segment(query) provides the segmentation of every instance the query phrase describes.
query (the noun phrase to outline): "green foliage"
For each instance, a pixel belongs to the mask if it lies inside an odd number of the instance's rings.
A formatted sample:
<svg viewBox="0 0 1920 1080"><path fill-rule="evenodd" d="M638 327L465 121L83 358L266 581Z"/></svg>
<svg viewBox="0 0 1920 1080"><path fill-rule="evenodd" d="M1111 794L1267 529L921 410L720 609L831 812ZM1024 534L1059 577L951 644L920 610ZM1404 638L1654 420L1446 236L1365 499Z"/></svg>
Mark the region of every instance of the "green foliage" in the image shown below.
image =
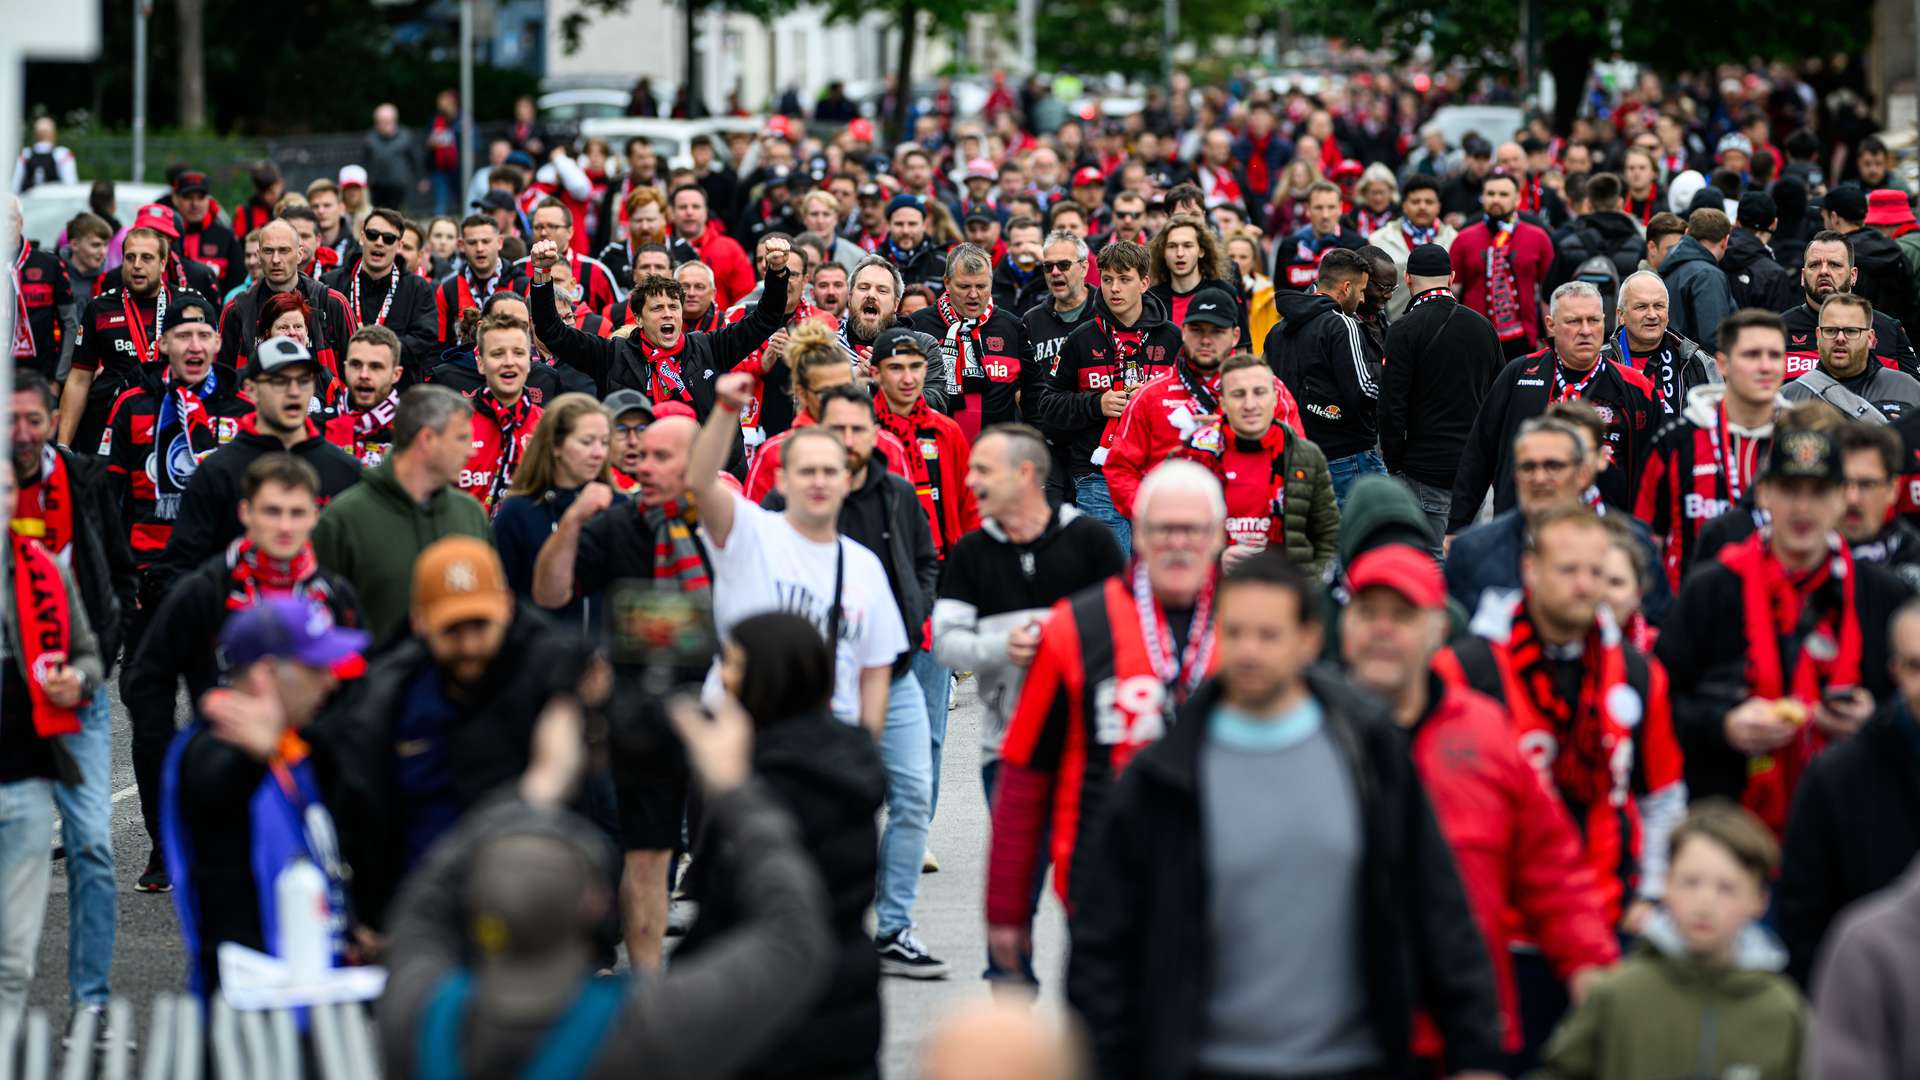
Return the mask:
<svg viewBox="0 0 1920 1080"><path fill-rule="evenodd" d="M403 123L421 127L430 120L434 93L459 82L453 30L427 40L396 44L393 26L418 16L428 5L422 0L390 9L354 0L276 0L268 5L246 0L205 0L205 48L208 121L214 131L237 134L355 131L368 127L374 105L390 100L399 107ZM32 63L27 68L26 97L29 109L65 118L81 113L96 127L123 128L131 121L133 17L129 5L109 2L103 6L103 50L99 61L91 64ZM153 129L177 125L177 24L169 4L158 4L149 20L149 124ZM537 90L537 77L525 71L478 65L475 72L476 116L508 116L514 97Z"/></svg>
<svg viewBox="0 0 1920 1080"><path fill-rule="evenodd" d="M1163 67L1163 0L1042 0L1036 22L1036 48L1044 67L1094 74L1113 72L1157 79ZM1274 6L1245 0L1180 0L1178 24L1179 41L1197 44L1204 58L1213 59L1212 47L1217 38L1228 37L1251 41L1250 27L1271 18Z"/></svg>

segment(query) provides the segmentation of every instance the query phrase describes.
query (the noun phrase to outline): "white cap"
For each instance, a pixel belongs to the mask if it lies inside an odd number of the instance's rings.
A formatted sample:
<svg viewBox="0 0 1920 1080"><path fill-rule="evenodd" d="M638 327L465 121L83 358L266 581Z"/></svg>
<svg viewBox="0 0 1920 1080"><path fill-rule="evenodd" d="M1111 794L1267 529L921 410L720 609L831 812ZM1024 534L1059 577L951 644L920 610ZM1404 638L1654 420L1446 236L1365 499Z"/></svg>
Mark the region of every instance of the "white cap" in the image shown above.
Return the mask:
<svg viewBox="0 0 1920 1080"><path fill-rule="evenodd" d="M359 186L364 187L368 186L368 175L365 168L356 164L351 164L342 167L339 173L337 182L339 187Z"/></svg>

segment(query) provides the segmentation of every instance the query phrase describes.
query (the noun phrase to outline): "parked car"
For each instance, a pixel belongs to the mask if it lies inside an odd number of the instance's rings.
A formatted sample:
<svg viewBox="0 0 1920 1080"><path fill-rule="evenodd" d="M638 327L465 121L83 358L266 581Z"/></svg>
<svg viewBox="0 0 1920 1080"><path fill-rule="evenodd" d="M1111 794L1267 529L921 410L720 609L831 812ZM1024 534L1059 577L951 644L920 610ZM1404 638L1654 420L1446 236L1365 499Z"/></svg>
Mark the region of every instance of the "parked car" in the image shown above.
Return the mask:
<svg viewBox="0 0 1920 1080"><path fill-rule="evenodd" d="M93 182L49 183L37 185L21 197L25 237L51 249L69 220L79 213L88 210ZM122 180L114 182L116 213L122 225L129 223L139 207L156 201L171 190L166 185Z"/></svg>
<svg viewBox="0 0 1920 1080"><path fill-rule="evenodd" d="M712 139L717 161L736 167L740 164L732 161L725 140L727 132L741 131L757 135L766 127L766 117L713 117L691 120L628 117L622 116L590 117L580 121L580 136L605 138L618 153L628 140L635 137L647 137L652 142L658 155L672 167L692 167L690 144L695 135L707 135Z"/></svg>
<svg viewBox="0 0 1920 1080"><path fill-rule="evenodd" d="M1477 134L1496 146L1513 138L1526 124L1526 113L1518 107L1485 105L1450 105L1439 108L1421 129L1423 136L1437 130L1444 138L1448 147L1458 148L1467 134Z"/></svg>

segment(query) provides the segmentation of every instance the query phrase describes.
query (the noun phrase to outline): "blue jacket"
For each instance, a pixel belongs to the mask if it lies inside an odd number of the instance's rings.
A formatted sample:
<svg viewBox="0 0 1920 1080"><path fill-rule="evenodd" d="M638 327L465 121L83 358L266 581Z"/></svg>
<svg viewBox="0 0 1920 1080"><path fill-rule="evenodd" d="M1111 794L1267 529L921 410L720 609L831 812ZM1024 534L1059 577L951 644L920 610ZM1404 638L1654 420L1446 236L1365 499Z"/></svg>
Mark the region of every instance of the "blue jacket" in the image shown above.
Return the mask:
<svg viewBox="0 0 1920 1080"><path fill-rule="evenodd" d="M1449 595L1464 607L1470 621L1477 613L1487 590L1507 590L1517 599L1521 587L1520 558L1525 549L1525 522L1517 507L1456 535L1445 560L1444 571ZM1663 573L1650 573L1653 584L1643 600L1643 612L1650 624L1660 625L1672 601L1672 593ZM1658 567L1647 526L1635 519L1627 518L1642 546L1646 567Z"/></svg>
<svg viewBox="0 0 1920 1080"><path fill-rule="evenodd" d="M539 552L577 496L578 490L551 488L538 495L517 495L501 500L493 520L495 545L499 551L509 586L524 601L531 604L534 572ZM543 610L564 625L581 630L591 637L598 637L598 618L589 619L590 615L599 611L600 596L575 597L566 607Z"/></svg>

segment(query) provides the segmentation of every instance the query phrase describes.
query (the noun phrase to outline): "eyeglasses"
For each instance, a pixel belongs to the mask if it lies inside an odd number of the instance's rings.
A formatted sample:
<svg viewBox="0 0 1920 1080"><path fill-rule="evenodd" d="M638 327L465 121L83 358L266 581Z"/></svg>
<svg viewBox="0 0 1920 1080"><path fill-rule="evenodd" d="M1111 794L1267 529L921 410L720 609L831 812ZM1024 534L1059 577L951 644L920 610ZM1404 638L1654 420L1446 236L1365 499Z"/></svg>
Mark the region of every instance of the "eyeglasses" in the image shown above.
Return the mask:
<svg viewBox="0 0 1920 1080"><path fill-rule="evenodd" d="M1173 541L1191 543L1196 543L1208 538L1213 526L1189 523L1150 523L1145 526L1146 533L1157 541Z"/></svg>
<svg viewBox="0 0 1920 1080"><path fill-rule="evenodd" d="M1543 475L1551 478L1562 475L1573 469L1573 462L1565 459L1545 459L1545 460L1517 462L1515 472L1522 476Z"/></svg>
<svg viewBox="0 0 1920 1080"><path fill-rule="evenodd" d="M629 437L641 435L649 426L643 422L635 424L615 424L612 429L612 433L617 437Z"/></svg>
<svg viewBox="0 0 1920 1080"><path fill-rule="evenodd" d="M280 390L287 390L303 387L312 388L316 382L316 377L312 372L302 371L297 373L285 375L266 374L255 377L252 381L259 387Z"/></svg>
<svg viewBox="0 0 1920 1080"><path fill-rule="evenodd" d="M1140 218L1144 216L1144 211L1121 211L1117 209L1113 211L1113 217L1122 220L1131 220Z"/></svg>
<svg viewBox="0 0 1920 1080"><path fill-rule="evenodd" d="M1890 478L1849 478L1844 480L1843 487L1849 492L1871 493L1885 488L1892 482Z"/></svg>
<svg viewBox="0 0 1920 1080"><path fill-rule="evenodd" d="M1839 339L1850 341L1856 340L1868 332L1870 328L1822 325L1818 327L1818 331L1821 336L1830 340Z"/></svg>
<svg viewBox="0 0 1920 1080"><path fill-rule="evenodd" d="M1056 261L1043 261L1040 265L1050 272L1065 273L1075 266L1079 260L1058 260Z"/></svg>
<svg viewBox="0 0 1920 1080"><path fill-rule="evenodd" d="M391 232L369 228L364 228L363 232L366 239L369 243L396 244L400 241L401 235L396 232Z"/></svg>

